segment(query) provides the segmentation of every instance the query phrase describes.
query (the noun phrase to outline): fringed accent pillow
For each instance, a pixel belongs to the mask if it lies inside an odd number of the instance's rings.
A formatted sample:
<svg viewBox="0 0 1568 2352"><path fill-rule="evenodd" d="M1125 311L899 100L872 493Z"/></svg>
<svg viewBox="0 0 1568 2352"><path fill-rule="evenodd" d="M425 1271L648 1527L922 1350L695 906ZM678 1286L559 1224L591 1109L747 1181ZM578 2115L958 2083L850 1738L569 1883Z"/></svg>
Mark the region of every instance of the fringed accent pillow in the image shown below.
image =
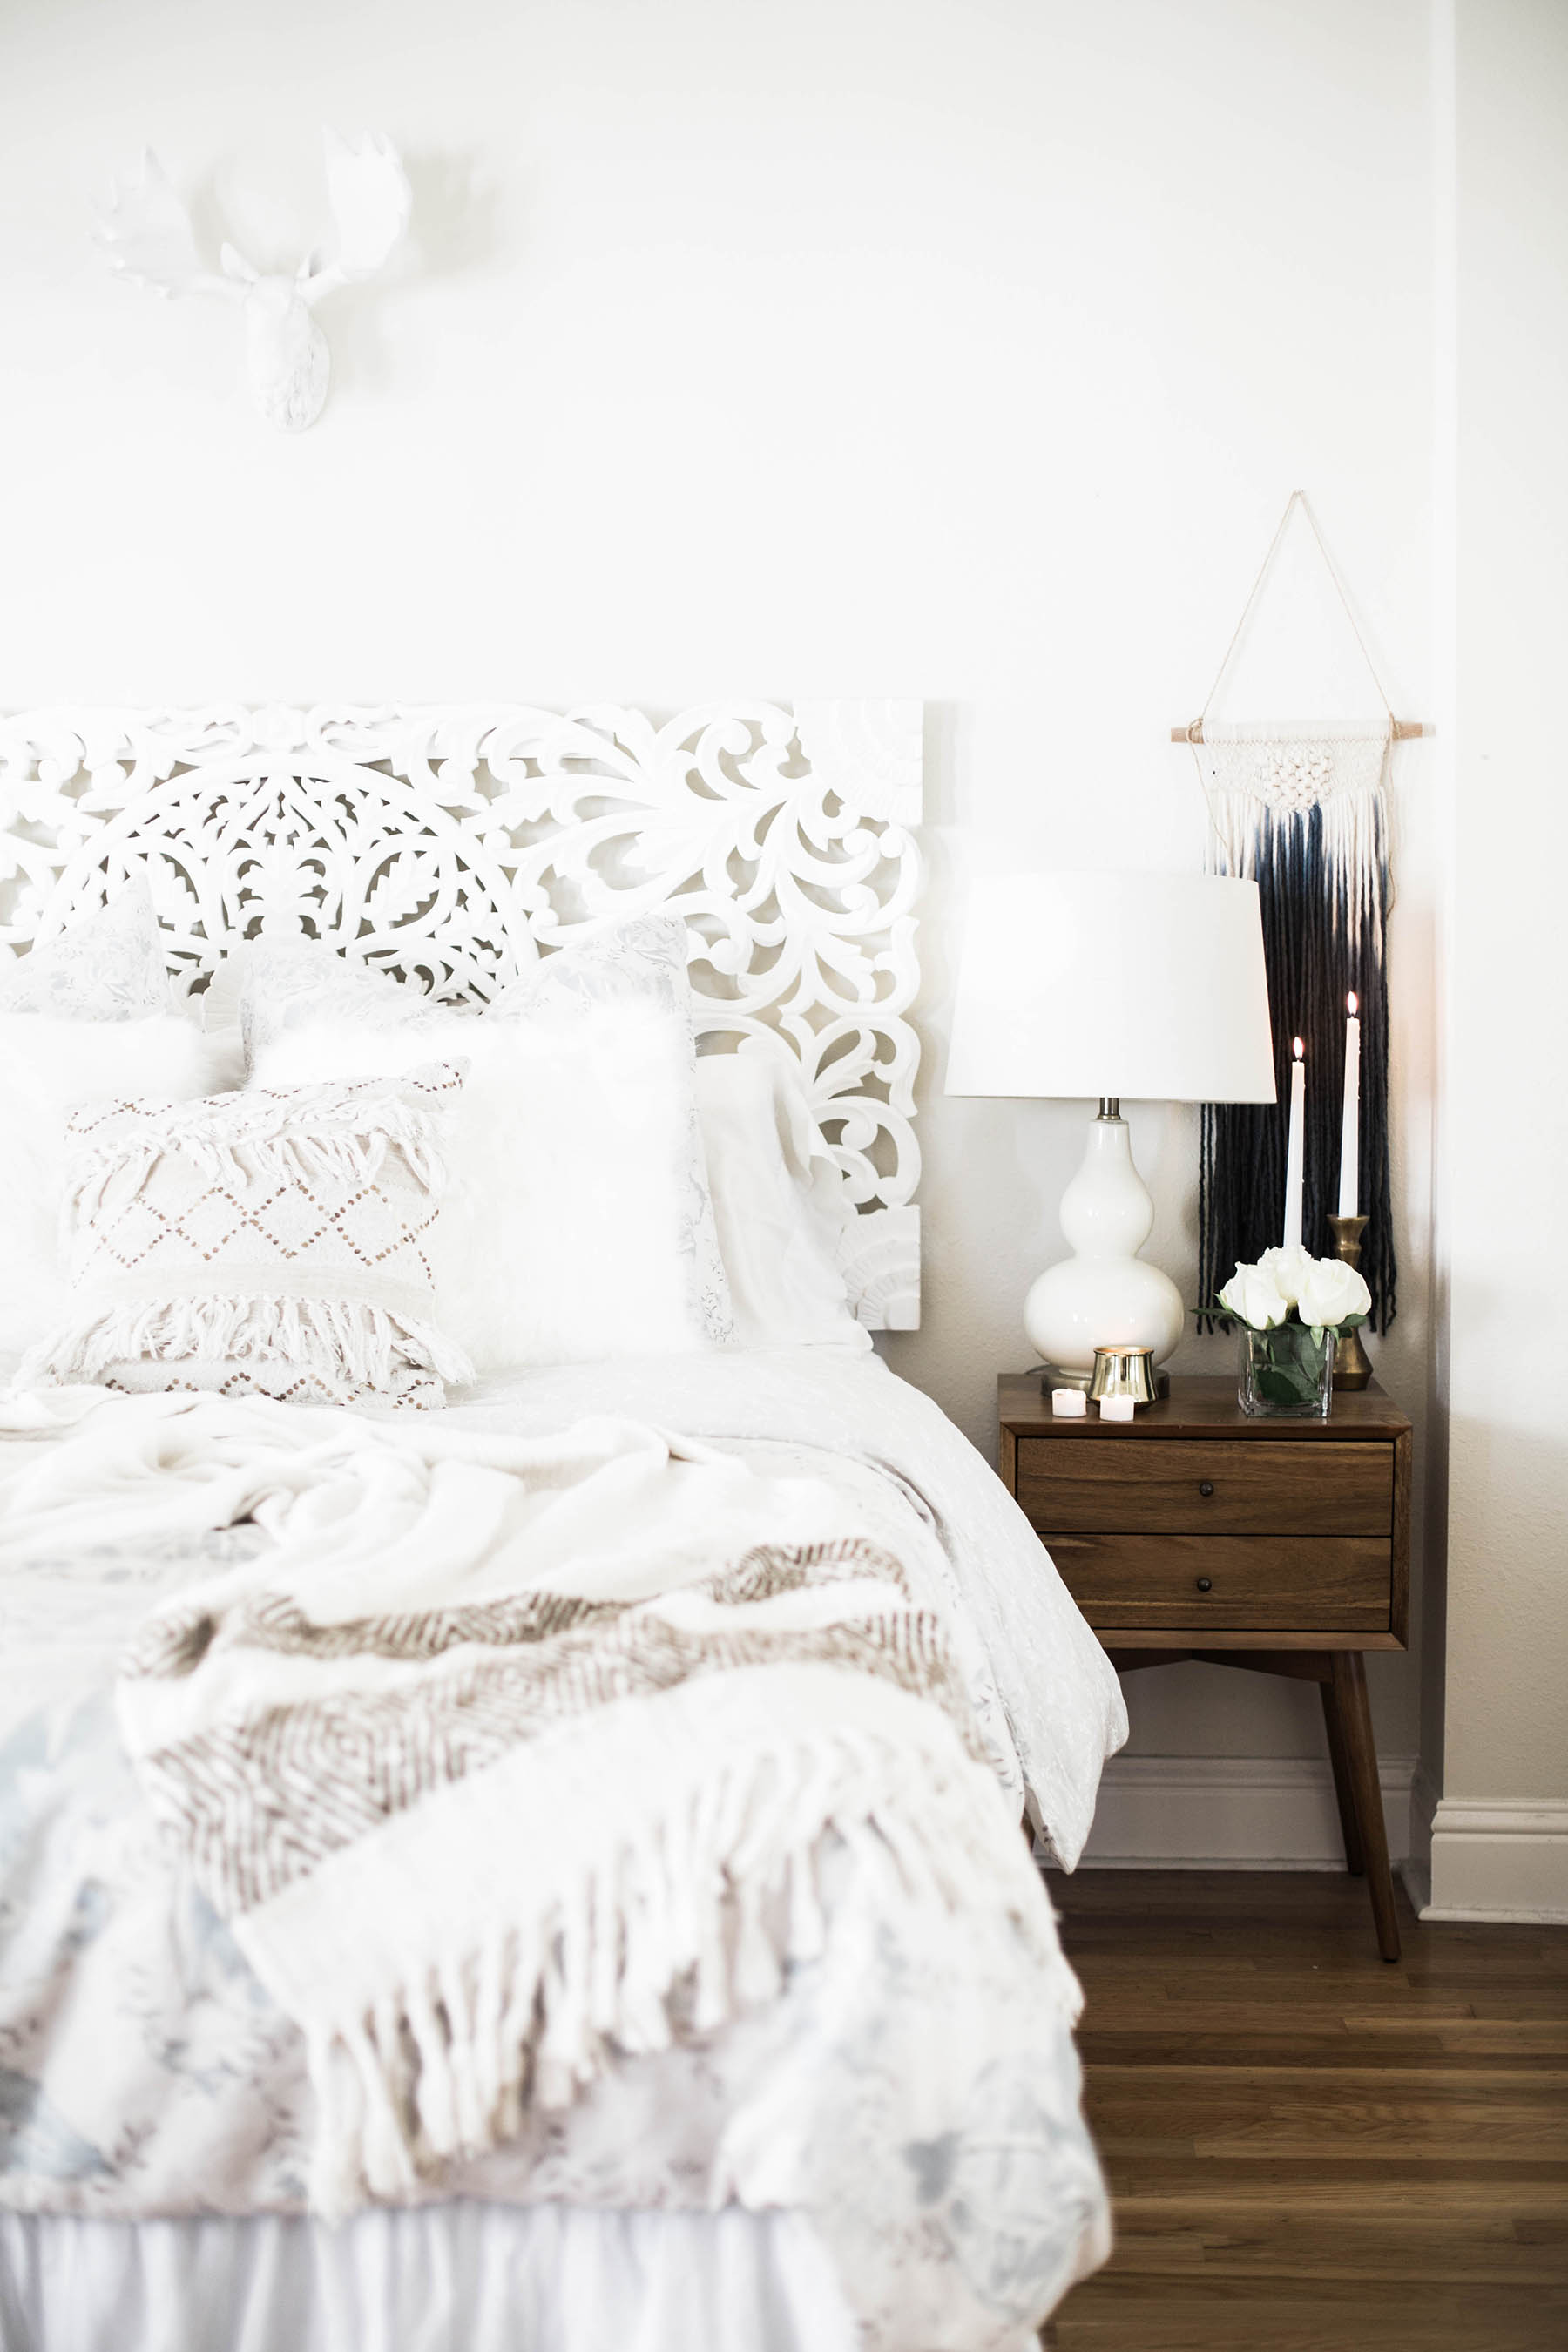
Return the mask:
<svg viewBox="0 0 1568 2352"><path fill-rule="evenodd" d="M75 1107L133 1094L169 1099L200 1098L225 1084L225 1064L187 1009L176 1004L164 967L163 941L144 878L135 875L113 903L83 915L46 943L13 959L0 947L0 1354L9 1359L35 1348L62 1318L68 1292L60 1234L60 1210L67 1169L67 1118Z"/></svg>
<svg viewBox="0 0 1568 2352"><path fill-rule="evenodd" d="M67 1322L22 1365L21 1381L93 1381L125 1390L187 1388L320 1403L380 1399L419 1408L445 1403L444 1381L464 1385L474 1377L468 1359L436 1328L429 1245L445 1175L437 1139L461 1091L461 1070L439 1064L405 1074L181 1102L112 1102L79 1110L68 1122L72 1293Z"/></svg>

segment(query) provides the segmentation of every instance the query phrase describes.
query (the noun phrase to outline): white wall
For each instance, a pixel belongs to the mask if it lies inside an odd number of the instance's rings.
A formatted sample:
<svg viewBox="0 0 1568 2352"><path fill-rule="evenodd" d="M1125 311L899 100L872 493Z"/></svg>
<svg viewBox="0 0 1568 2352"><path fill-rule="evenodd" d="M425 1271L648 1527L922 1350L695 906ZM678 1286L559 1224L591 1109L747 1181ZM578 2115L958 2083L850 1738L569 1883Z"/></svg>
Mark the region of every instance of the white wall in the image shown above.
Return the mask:
<svg viewBox="0 0 1568 2352"><path fill-rule="evenodd" d="M1004 836L1019 860L1197 866L1204 823L1192 766L1166 740L1200 702L1289 488L1309 488L1400 710L1429 712L1430 166L1426 0L1186 0L1087 7L1025 0L563 0L174 5L50 0L0 18L0 236L5 564L0 569L0 701L613 696L665 709L710 691L914 693L929 701L934 877L925 932L927 1328L889 1351L989 1450L994 1374L1027 1360L1018 1304L1058 1243L1054 1205L1081 1150L1082 1108L942 1101L956 828ZM86 240L87 199L147 141L258 262L293 259L318 222L320 121L385 127L412 159L418 252L398 282L327 308L337 388L319 427L288 441L248 415L237 384L236 320L209 304L164 305L110 279ZM1407 1408L1423 1407L1432 879L1428 753L1405 751L1395 977L1402 1312L1379 1369ZM1318 1758L1322 1741L1310 1691L1194 1666L1138 1678L1135 1743L1144 1750ZM1153 1252L1190 1293L1195 1277L1193 1114L1135 1108L1135 1146L1161 1207ZM1409 1757L1417 1738L1414 1667L1380 1661L1374 1696L1384 1753ZM1327 709L1362 690L1353 667L1321 681Z"/></svg>
<svg viewBox="0 0 1568 2352"><path fill-rule="evenodd" d="M1563 896L1568 864L1568 755L1558 702L1568 614L1568 11L1553 0L1459 0L1451 20L1457 97L1447 155L1455 290L1445 352L1458 427L1439 487L1447 635L1453 646L1452 867L1444 921L1445 1013L1440 1232L1444 1266L1437 1357L1447 1417L1447 1638L1431 1674L1426 1756L1442 1799L1431 1840L1431 1895L1436 1911L1568 1918L1568 1410L1554 1360L1568 1320L1568 1270L1561 1245L1568 1112L1563 1012ZM1546 1350L1544 1375L1527 1368L1539 1334Z"/></svg>

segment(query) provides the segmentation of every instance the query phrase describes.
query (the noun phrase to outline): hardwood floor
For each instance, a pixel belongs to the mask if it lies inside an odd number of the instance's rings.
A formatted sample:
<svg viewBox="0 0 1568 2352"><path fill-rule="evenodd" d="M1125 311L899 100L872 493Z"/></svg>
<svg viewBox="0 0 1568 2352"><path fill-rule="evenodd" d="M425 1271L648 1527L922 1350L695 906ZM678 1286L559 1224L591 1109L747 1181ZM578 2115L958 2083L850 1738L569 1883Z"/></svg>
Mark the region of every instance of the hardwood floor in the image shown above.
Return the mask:
<svg viewBox="0 0 1568 2352"><path fill-rule="evenodd" d="M1086 1872L1047 1880L1088 2002L1079 2038L1086 2066L1088 2111L1111 2184L1118 2242L1109 2268L1069 2295L1056 2320L1059 2352L1568 2352L1568 1930L1417 1924L1400 1891L1401 1962L1379 1959L1362 1881L1326 1874Z"/></svg>

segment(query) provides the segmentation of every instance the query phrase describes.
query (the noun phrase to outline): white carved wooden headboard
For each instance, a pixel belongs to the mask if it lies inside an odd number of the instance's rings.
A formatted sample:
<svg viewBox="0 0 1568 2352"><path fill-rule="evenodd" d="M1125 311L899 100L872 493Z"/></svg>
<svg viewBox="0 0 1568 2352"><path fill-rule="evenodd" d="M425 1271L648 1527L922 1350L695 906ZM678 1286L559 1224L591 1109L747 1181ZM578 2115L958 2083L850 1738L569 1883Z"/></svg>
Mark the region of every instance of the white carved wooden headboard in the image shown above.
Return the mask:
<svg viewBox="0 0 1568 2352"><path fill-rule="evenodd" d="M544 950L654 907L682 915L691 934L690 973L704 1049L793 1050L804 1067L815 1114L860 1211L843 1261L859 1318L872 1328L913 1328L919 1318L918 1150L911 1126L919 1042L907 1016L918 982L913 917L920 863L910 829L921 820L921 710L915 702L706 704L659 725L635 709L593 705L561 715L520 706L31 711L0 720L0 943L18 954L144 869L179 985L200 988L234 936L295 931L322 937L449 1000L485 999L511 971L523 929Z"/></svg>

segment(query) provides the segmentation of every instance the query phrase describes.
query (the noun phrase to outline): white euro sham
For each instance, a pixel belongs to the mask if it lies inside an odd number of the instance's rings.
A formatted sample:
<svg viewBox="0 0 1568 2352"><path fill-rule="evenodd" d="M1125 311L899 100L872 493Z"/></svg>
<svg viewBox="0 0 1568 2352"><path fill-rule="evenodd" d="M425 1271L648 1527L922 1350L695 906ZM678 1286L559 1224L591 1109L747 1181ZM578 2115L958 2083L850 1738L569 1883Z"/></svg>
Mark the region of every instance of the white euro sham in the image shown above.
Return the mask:
<svg viewBox="0 0 1568 2352"><path fill-rule="evenodd" d="M869 1334L855 1319L836 1259L836 1244L855 1213L840 1173L812 1117L799 1065L788 1048L743 1050L699 1055L696 1073L698 1110L720 1246L731 1292L737 1342L743 1346L834 1346L863 1352L872 1345Z"/></svg>
<svg viewBox="0 0 1568 2352"><path fill-rule="evenodd" d="M29 1013L59 1019L132 1023L173 1009L174 1002L167 973L163 941L144 876L138 871L106 906L93 909L0 970L0 1013Z"/></svg>

